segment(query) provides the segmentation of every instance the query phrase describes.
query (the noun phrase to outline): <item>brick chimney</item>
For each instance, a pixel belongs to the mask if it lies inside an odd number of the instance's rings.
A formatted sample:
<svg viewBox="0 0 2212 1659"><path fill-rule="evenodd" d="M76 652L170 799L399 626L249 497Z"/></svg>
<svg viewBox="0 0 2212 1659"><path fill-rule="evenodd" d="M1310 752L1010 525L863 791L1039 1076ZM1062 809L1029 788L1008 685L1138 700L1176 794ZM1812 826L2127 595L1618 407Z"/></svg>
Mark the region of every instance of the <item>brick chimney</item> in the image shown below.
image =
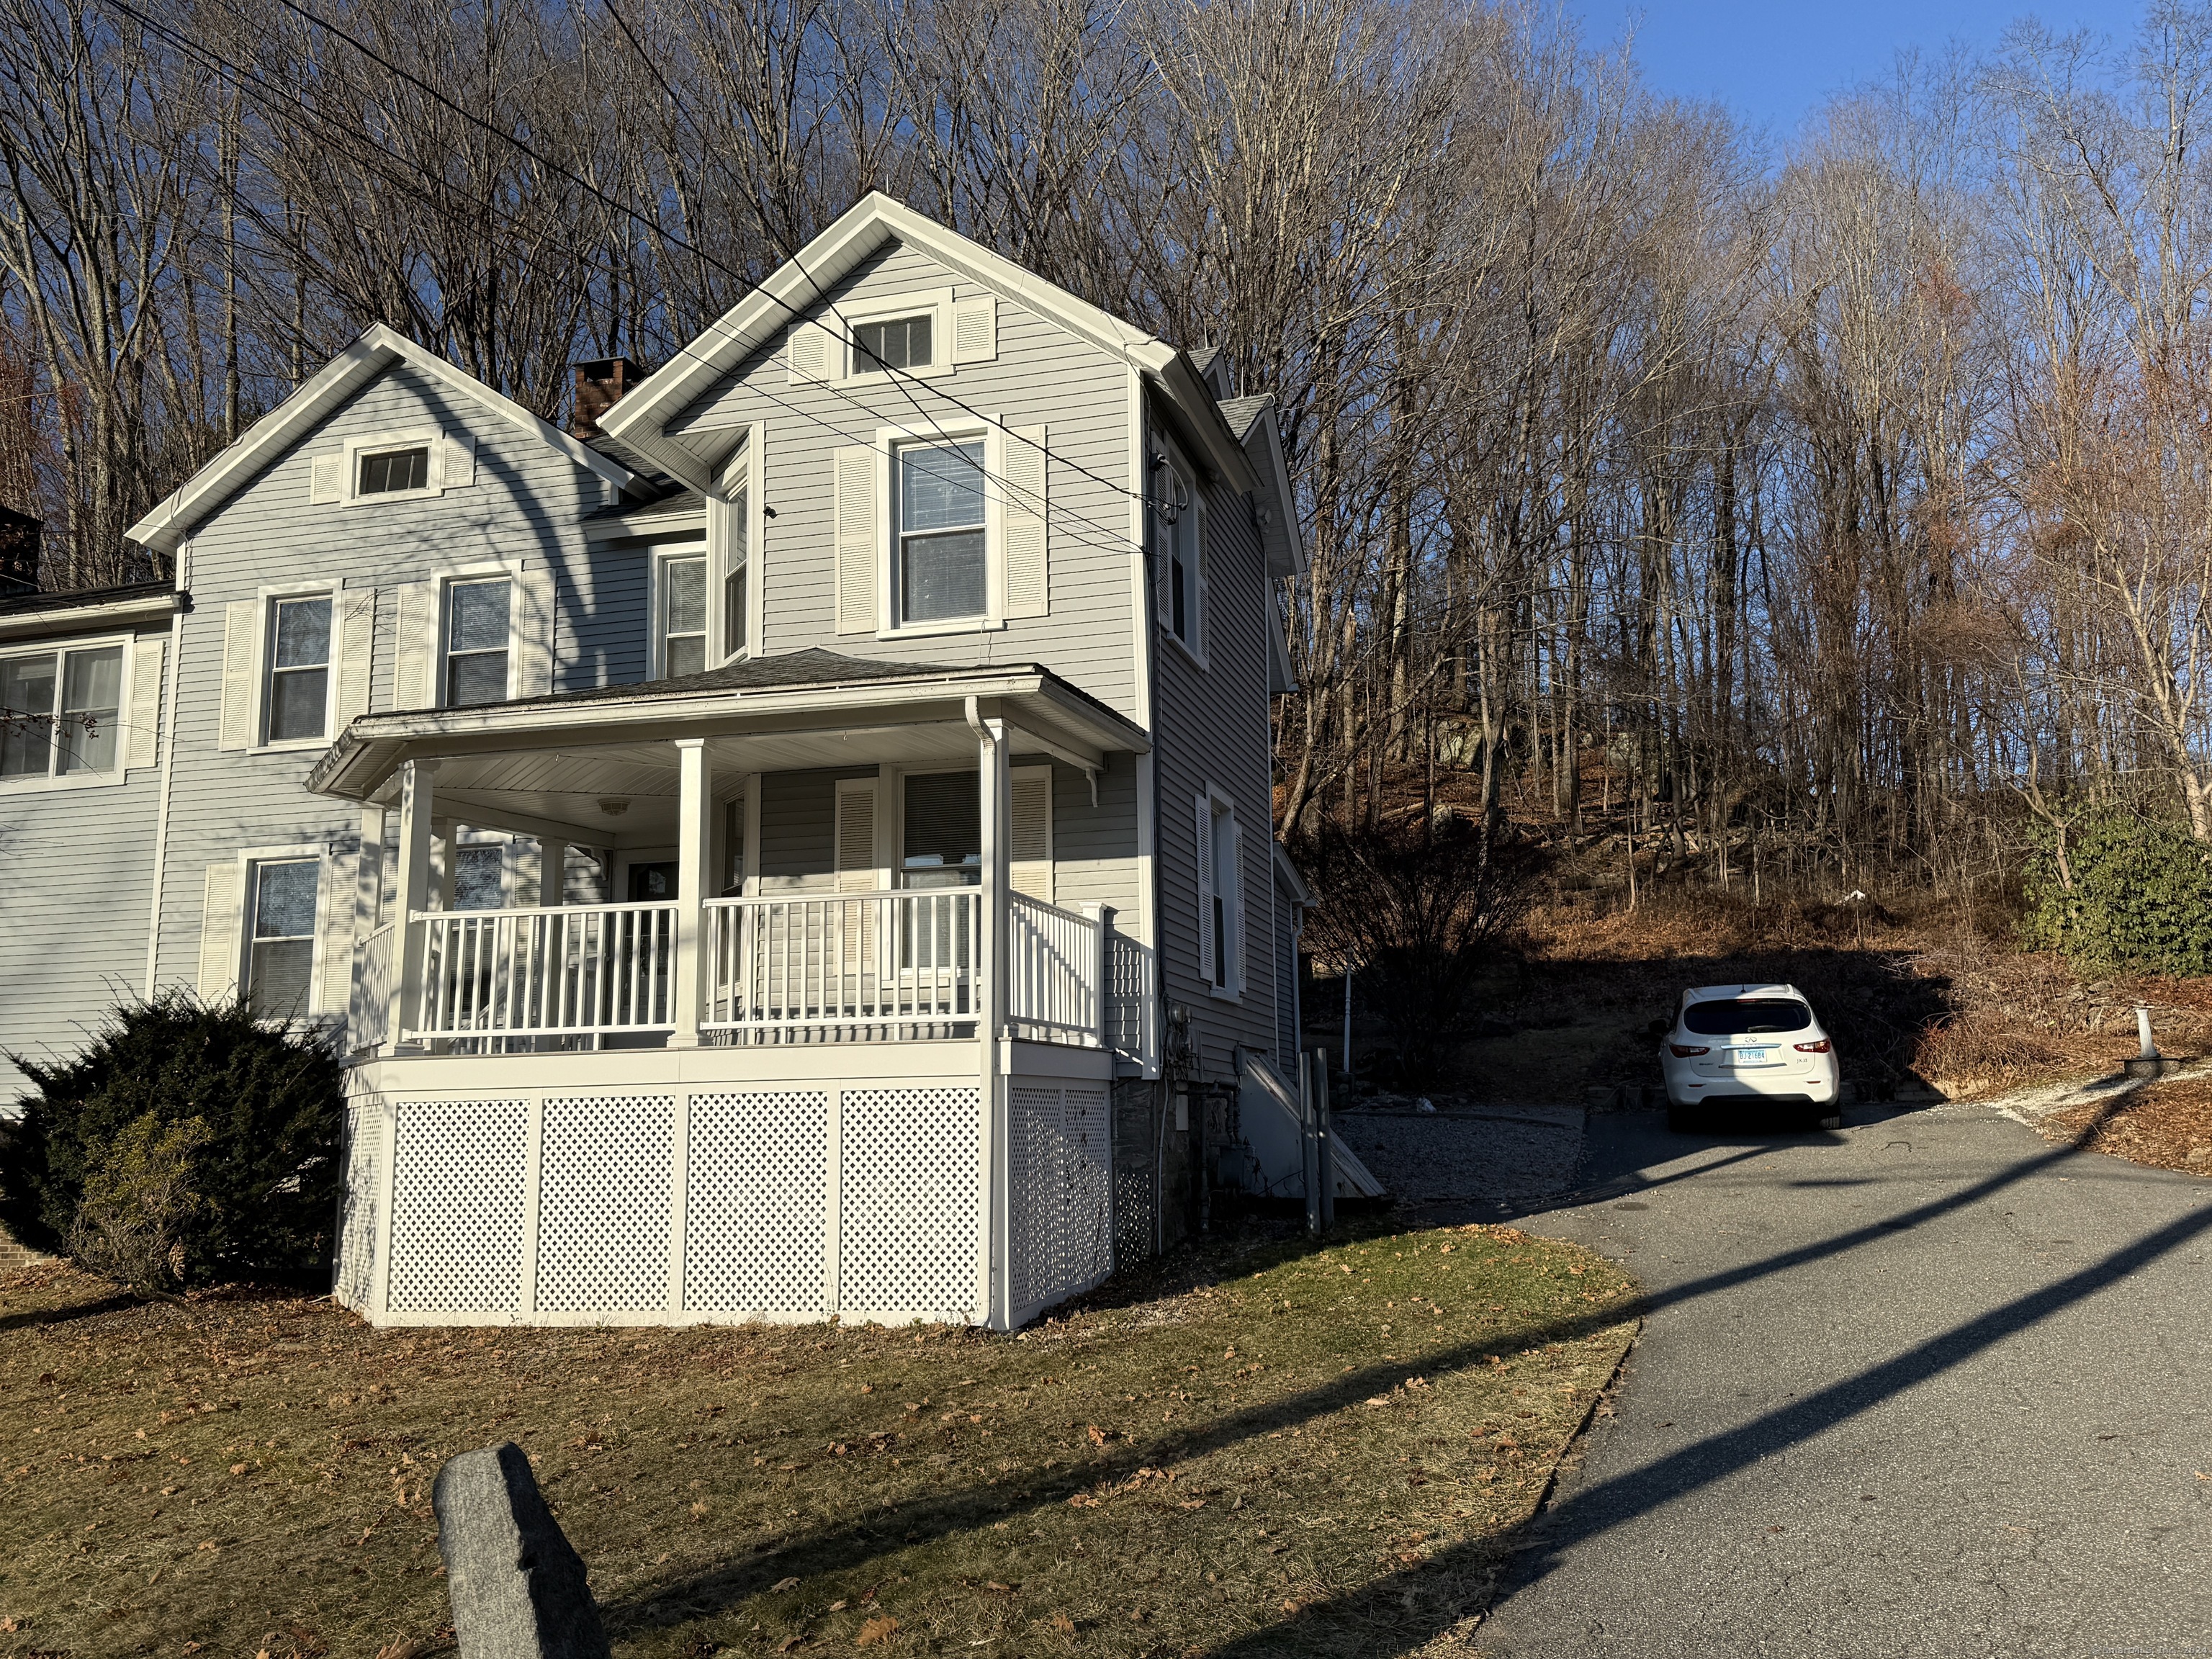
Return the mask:
<svg viewBox="0 0 2212 1659"><path fill-rule="evenodd" d="M644 372L625 356L578 362L574 365L570 433L580 440L600 436L599 418L644 378Z"/></svg>
<svg viewBox="0 0 2212 1659"><path fill-rule="evenodd" d="M0 507L0 598L37 589L39 581L43 521L40 519Z"/></svg>

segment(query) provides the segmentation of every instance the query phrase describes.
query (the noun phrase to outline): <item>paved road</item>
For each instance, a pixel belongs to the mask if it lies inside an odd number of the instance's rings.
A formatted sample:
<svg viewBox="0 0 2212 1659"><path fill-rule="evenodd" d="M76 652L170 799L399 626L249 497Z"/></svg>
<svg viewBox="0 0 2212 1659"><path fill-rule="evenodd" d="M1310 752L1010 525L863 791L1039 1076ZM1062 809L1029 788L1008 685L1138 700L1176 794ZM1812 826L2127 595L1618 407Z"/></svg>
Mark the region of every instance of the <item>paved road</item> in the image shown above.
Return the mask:
<svg viewBox="0 0 2212 1659"><path fill-rule="evenodd" d="M1608 1420L1601 1418L1475 1645L1501 1656L1856 1659L1894 1656L2212 1656L2212 1183L2055 1147L1990 1109L1949 1105L1909 1112L1861 1108L1840 1134L1692 1139L1668 1135L1656 1114L1591 1116L1579 1203L1522 1220L1532 1231L1576 1237L1627 1264L1649 1291L1653 1309Z"/></svg>

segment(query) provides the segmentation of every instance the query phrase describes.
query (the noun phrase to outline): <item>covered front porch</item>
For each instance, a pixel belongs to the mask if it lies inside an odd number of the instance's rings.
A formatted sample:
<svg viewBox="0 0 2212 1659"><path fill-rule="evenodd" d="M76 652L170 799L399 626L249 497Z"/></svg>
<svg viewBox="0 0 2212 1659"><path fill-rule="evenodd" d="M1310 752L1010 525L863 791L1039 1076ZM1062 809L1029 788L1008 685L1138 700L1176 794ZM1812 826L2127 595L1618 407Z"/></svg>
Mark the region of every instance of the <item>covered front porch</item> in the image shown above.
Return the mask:
<svg viewBox="0 0 2212 1659"><path fill-rule="evenodd" d="M577 1322L842 1316L1012 1322L1103 1276L1110 1263L1109 1098L1115 1076L1156 1075L1153 951L1121 916L1141 916L1133 762L1144 734L1041 669L945 670L860 663L817 652L606 692L356 721L318 770L312 786L363 803L354 986L348 1029L353 1142L338 1293L379 1322Z"/></svg>

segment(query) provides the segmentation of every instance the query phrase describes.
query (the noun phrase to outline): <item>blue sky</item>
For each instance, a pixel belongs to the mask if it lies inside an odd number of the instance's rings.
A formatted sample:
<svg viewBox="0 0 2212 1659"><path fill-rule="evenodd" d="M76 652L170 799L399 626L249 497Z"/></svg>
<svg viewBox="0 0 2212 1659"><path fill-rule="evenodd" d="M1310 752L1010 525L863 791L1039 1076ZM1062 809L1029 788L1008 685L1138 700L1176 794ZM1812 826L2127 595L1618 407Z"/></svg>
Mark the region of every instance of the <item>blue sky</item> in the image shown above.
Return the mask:
<svg viewBox="0 0 2212 1659"><path fill-rule="evenodd" d="M1612 40L1636 17L1637 53L1648 84L1662 94L1717 100L1783 141L1830 94L1886 74L1901 48L1913 47L1934 59L1954 40L1980 52L1993 47L2013 19L2032 12L2057 32L2084 27L2118 36L2130 34L2142 11L2134 0L2057 0L2040 5L2014 0L1571 0L1592 45Z"/></svg>

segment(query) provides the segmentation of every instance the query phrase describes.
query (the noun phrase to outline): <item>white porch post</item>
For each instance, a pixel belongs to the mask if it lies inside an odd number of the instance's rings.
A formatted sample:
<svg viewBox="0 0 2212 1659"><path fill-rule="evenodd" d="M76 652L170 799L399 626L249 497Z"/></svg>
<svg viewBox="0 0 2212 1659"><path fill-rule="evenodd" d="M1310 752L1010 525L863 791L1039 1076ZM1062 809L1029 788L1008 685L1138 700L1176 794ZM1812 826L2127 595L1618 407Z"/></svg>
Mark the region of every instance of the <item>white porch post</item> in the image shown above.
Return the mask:
<svg viewBox="0 0 2212 1659"><path fill-rule="evenodd" d="M431 876L431 847L435 761L411 761L402 763L400 774L397 910L393 923L398 929L398 971L393 977L392 1000L387 1018L386 1053L396 1048L410 1016L421 1008L425 966L426 930L411 918L416 911L427 908Z"/></svg>
<svg viewBox="0 0 2212 1659"><path fill-rule="evenodd" d="M711 890L712 804L710 770L702 738L681 738L674 740L680 761L678 886L675 933L674 1022L671 1047L699 1047L704 996L710 977L702 961L704 938L702 901Z"/></svg>
<svg viewBox="0 0 2212 1659"><path fill-rule="evenodd" d="M1006 954L1011 815L1010 744L1003 720L980 719L971 699L969 719L979 741L980 865L979 991L976 1002L980 1054L981 1153L983 1213L978 1299L989 1325L1003 1330L1011 1323L1011 1277L1008 1255L1010 1196L1006 1177L1006 1073L1012 1055L1005 1037L1007 1008L1004 969Z"/></svg>
<svg viewBox="0 0 2212 1659"><path fill-rule="evenodd" d="M565 880L568 842L540 836L540 862L538 903L541 907L557 908L565 903Z"/></svg>
<svg viewBox="0 0 2212 1659"><path fill-rule="evenodd" d="M347 1006L348 1026L345 1041L349 1051L356 1045L356 1035L363 1028L364 1014L362 1006L362 943L378 928L382 886L383 839L386 816L385 808L363 806L357 860L353 937L355 941Z"/></svg>

